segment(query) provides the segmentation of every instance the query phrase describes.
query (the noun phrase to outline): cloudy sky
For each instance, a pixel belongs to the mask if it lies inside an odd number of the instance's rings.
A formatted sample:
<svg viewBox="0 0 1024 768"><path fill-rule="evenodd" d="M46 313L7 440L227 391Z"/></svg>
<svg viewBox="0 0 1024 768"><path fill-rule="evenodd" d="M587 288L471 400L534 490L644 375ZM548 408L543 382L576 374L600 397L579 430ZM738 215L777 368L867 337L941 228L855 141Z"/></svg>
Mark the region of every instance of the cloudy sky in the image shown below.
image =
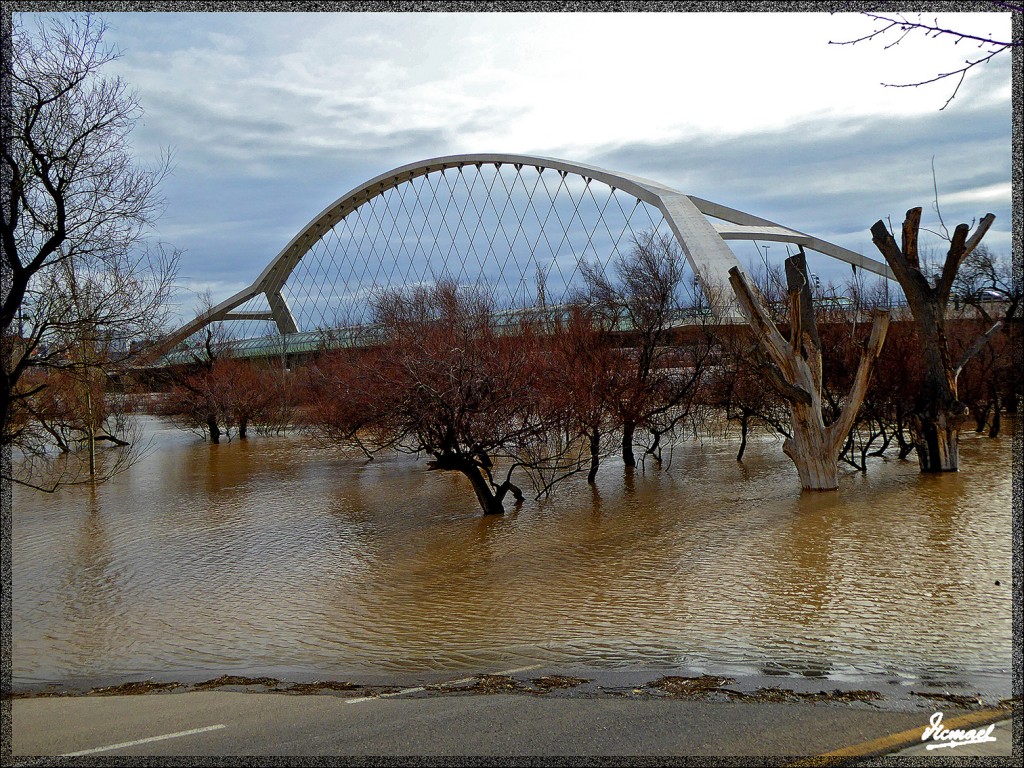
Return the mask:
<svg viewBox="0 0 1024 768"><path fill-rule="evenodd" d="M999 253L1010 253L1011 157L1011 77L1008 53L970 72L952 103L940 112L956 82L949 81L918 88L885 88L881 82L916 82L957 67L979 50L970 43L911 37L888 51L877 41L847 47L829 44L866 35L874 23L859 14L347 14L144 14L106 14L110 40L123 52L115 69L136 88L146 114L133 139L140 158L155 158L163 147L174 151L176 170L163 189L168 206L155 236L184 250L181 273L183 306L194 306L194 292L209 288L218 301L250 283L297 231L333 200L377 174L407 163L435 156L475 152L508 152L560 157L654 179L676 189L759 215L877 258L867 230L876 219L890 217L898 224L909 207L925 207L924 226L934 228L933 160L943 217L949 226L993 212L998 218L986 241ZM1010 14L938 15L950 27L1009 39Z"/></svg>

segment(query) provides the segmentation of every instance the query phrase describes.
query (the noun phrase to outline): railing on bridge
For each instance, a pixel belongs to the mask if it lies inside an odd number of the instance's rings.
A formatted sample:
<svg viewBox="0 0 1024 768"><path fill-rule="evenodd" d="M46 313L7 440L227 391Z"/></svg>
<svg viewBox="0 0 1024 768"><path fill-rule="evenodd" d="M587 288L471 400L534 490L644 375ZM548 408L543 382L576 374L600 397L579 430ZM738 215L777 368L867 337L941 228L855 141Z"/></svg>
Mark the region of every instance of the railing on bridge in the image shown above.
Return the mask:
<svg viewBox="0 0 1024 768"><path fill-rule="evenodd" d="M239 359L267 359L317 354L338 349L366 348L381 344L383 339L381 326L368 324L331 329L320 329L283 335L276 334L253 338L225 340L212 345L213 353ZM500 334L515 332L528 322L541 329L568 320L572 306L565 304L552 306L511 309L495 312L492 317L493 328ZM194 364L207 358L203 343L189 345L183 345L162 357L156 365L165 366ZM680 327L711 321L720 322L721 318L715 319L709 307L694 306L678 309L669 321L668 327ZM612 332L628 333L634 329L627 318L621 318L614 325ZM739 317L726 320L742 321Z"/></svg>
<svg viewBox="0 0 1024 768"><path fill-rule="evenodd" d="M288 359L302 355L314 355L339 349L368 348L381 344L384 338L379 325L367 324L335 328L318 329L290 334L275 334L252 338L224 340L211 345L215 354L240 359ZM514 332L527 322L543 329L568 320L572 305L560 305L508 309L493 313L492 325L498 333ZM715 316L710 307L698 305L676 309L667 324L667 328L681 328L700 324L745 325L747 321L743 316ZM845 319L859 322L869 320L874 305L858 309L849 297L821 297L816 301L819 307ZM190 345L186 343L163 356L157 363L158 367L193 364L207 359L203 343L196 342ZM894 320L911 319L906 301L893 301L887 303ZM634 330L627 317L619 318L611 330L617 333L628 333ZM780 306L775 308L780 317L784 317L788 307Z"/></svg>

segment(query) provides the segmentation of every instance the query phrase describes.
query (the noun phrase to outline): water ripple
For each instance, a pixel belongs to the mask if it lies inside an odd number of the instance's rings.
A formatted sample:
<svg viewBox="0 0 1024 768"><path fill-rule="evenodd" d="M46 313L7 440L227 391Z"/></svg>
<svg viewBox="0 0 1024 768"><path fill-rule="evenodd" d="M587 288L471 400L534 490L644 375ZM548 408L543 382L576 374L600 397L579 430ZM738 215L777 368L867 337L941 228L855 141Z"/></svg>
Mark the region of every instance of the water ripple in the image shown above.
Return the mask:
<svg viewBox="0 0 1024 768"><path fill-rule="evenodd" d="M609 666L641 664L729 666L772 674L847 675L867 672L915 678L933 669L982 674L1010 668L1010 441L967 438L960 449L965 471L953 476L922 477L911 462L877 461L866 475L848 473L838 494L801 495L791 466L773 441L751 442L743 466L735 463L733 444L681 445L669 470L628 473L610 461L593 489L580 480L554 497L495 518L482 518L462 477L426 471L412 456L367 462L316 448L299 438L255 439L215 447L152 424L159 449L128 473L96 491L70 488L52 497L16 489L13 522L14 679L21 682L153 672L252 671L273 668L362 671L461 670L575 662Z"/></svg>

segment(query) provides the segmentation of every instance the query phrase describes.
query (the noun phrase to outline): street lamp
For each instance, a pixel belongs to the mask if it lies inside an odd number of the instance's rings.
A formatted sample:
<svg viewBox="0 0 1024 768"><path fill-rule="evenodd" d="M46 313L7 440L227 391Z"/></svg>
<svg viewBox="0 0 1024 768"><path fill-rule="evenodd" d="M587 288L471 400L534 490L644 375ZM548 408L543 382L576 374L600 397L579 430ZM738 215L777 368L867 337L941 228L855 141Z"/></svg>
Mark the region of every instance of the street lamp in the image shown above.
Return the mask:
<svg viewBox="0 0 1024 768"><path fill-rule="evenodd" d="M768 251L769 245L761 245L755 241L754 242L755 247L758 251L759 257L761 257L765 268L765 282L768 283L769 279L768 256ZM763 247L763 253L761 252Z"/></svg>

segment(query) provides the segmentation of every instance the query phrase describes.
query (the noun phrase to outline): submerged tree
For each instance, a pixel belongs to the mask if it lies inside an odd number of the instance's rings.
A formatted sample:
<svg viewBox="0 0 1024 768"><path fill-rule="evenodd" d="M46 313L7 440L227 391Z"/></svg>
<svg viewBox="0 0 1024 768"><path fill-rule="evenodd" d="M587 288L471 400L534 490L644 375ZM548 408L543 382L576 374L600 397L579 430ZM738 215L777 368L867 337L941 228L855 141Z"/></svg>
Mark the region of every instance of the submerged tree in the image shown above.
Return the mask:
<svg viewBox="0 0 1024 768"><path fill-rule="evenodd" d="M132 352L132 341L159 328L157 317L165 313L169 281L157 270L140 268L139 262L110 261L102 272L77 271L73 262L64 260L39 288L32 286L30 306L40 314L33 326L42 338L19 386L36 393L20 400L17 411L24 411L16 432L20 457L14 479L46 490L76 480L76 468L71 456L81 450L85 458L82 476L94 481L109 477L138 458L133 450L122 451L100 471L97 464L97 442L108 442L123 449L131 447L138 433L130 416L133 401L127 364ZM48 459L60 457L56 464Z"/></svg>
<svg viewBox="0 0 1024 768"><path fill-rule="evenodd" d="M520 469L543 491L560 478L579 470L579 451L558 410L544 395L548 359L539 336L526 317L497 313L490 295L443 280L434 286L385 293L375 299L374 320L381 336L376 347L325 360L311 387L316 394L310 418L313 426L333 441L353 444L371 455L387 450L431 455L430 469L459 472L469 480L481 510L486 514L503 513L508 495L521 502L525 497L513 474Z"/></svg>
<svg viewBox="0 0 1024 768"><path fill-rule="evenodd" d="M697 296L691 307L684 303L684 260L678 244L672 235L647 230L637 236L630 252L614 260L614 278L598 268L584 265L583 274L587 284L586 303L606 327L616 329L623 361L615 368L610 397L616 412L614 420L621 431L621 454L625 467L635 467L637 463L634 449L638 441L638 430L646 431L650 438L644 454L659 459L663 439L673 433L690 415L714 348L717 322L708 305ZM681 319L688 316L686 343L679 343Z"/></svg>
<svg viewBox="0 0 1024 768"><path fill-rule="evenodd" d="M233 356L232 342L223 323L211 323L187 340L183 349L188 361L175 366L165 375L171 385L161 399L158 411L182 429L193 432L217 445L222 439L231 441L236 434L241 439L247 439L252 428L263 434L277 434L287 429L292 422L295 396L293 383L283 365L267 362L239 359ZM201 297L199 312L208 311L212 304L211 296Z"/></svg>
<svg viewBox="0 0 1024 768"><path fill-rule="evenodd" d="M1019 384L1019 368L1015 368L1009 336L998 332L965 366L957 380L958 396L969 408L974 418L976 432L981 433L987 430L990 437L998 437L1002 428L1002 412L1005 407L1012 407ZM975 318L963 318L952 330L951 335L954 345L961 346L977 337L979 320Z"/></svg>
<svg viewBox="0 0 1024 768"><path fill-rule="evenodd" d="M826 425L822 394L822 349L815 318L804 253L786 259L786 273L789 296L790 338L787 342L752 291L742 273L735 267L730 270L730 280L740 305L760 346L768 359L762 369L769 383L789 404L791 415L791 436L785 439L783 451L794 461L804 490L832 490L838 487L839 457L865 394L874 364L883 345L889 321L888 312L880 310L874 313L871 334L861 358L844 406L832 423Z"/></svg>
<svg viewBox="0 0 1024 768"><path fill-rule="evenodd" d="M957 378L966 363L979 352L1001 325L998 321L969 346L955 363L952 358L947 333L947 312L955 279L961 266L978 245L996 217L990 213L983 217L972 235L968 224L959 224L954 231L942 269L931 283L921 266L918 250L918 238L922 208L908 210L902 229L902 248L896 241L881 219L870 228L874 243L885 258L904 291L916 323L923 367L921 388L912 405L912 430L921 470L925 472L957 471L958 467L958 433L968 408L958 398Z"/></svg>
<svg viewBox="0 0 1024 768"><path fill-rule="evenodd" d="M756 341L752 343L748 333L733 332L731 329L722 333L718 359L703 397L710 406L721 411L727 422L738 423L740 431L740 443L735 460L742 462L751 432L759 428L786 437L790 436L790 420L787 404L766 381L760 370L766 363Z"/></svg>
<svg viewBox="0 0 1024 768"><path fill-rule="evenodd" d="M545 378L544 396L549 406L562 413L570 432L581 435L585 440L589 456L588 483L595 483L601 461L610 451L604 438L621 428L616 400L617 383L625 374L625 363L608 322L584 303L571 306L568 317L556 319L550 339L549 375Z"/></svg>
<svg viewBox="0 0 1024 768"><path fill-rule="evenodd" d="M1020 281L1015 281L1009 259L1000 259L981 242L963 261L954 282L951 299L955 310L960 309L957 325L969 329L968 334L958 333L953 343L965 350L974 338L998 321L1002 323L1001 331L966 365L958 384L958 392L974 413L978 431L982 433L988 425L990 437L997 437L1001 430L1001 413L1003 409L1016 413L1024 387L1024 382L1019 374L1022 366L1020 341L1023 291Z"/></svg>
<svg viewBox="0 0 1024 768"><path fill-rule="evenodd" d="M236 434L241 439L247 439L252 428L263 434L276 434L288 428L292 413L290 383L281 370L269 364L240 360L220 356L210 362L180 368L171 375L172 384L162 398L158 413L168 418L180 428L193 432L215 444L224 439L231 441Z"/></svg>

